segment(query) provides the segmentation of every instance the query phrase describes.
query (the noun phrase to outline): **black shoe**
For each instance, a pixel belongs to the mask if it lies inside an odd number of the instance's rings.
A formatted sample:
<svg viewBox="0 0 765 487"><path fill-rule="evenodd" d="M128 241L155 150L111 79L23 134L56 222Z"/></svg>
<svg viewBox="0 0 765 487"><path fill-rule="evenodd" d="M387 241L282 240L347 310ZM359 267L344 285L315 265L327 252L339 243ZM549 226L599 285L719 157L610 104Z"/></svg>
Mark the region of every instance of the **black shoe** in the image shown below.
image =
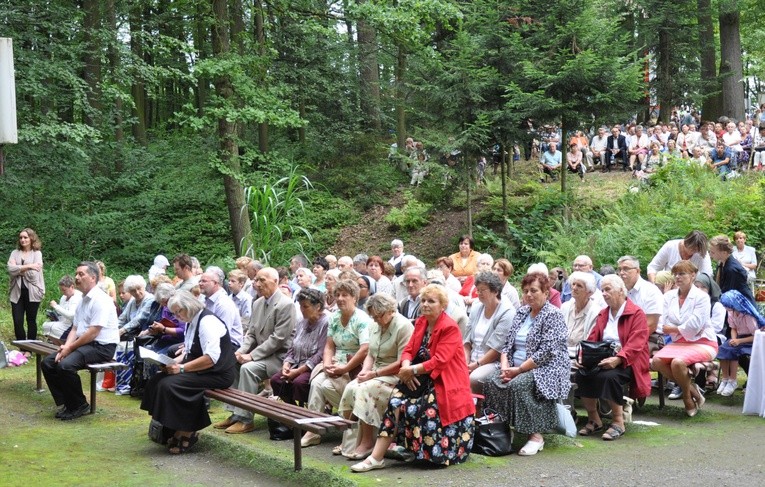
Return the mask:
<svg viewBox="0 0 765 487"><path fill-rule="evenodd" d="M67 411L61 415L61 421L67 421L72 420L81 417L89 411L90 407L88 403L84 402L82 405L71 411Z"/></svg>
<svg viewBox="0 0 765 487"><path fill-rule="evenodd" d="M64 415L69 413L68 409L64 406L61 407L61 408L56 411L55 416L56 419L61 419Z"/></svg>

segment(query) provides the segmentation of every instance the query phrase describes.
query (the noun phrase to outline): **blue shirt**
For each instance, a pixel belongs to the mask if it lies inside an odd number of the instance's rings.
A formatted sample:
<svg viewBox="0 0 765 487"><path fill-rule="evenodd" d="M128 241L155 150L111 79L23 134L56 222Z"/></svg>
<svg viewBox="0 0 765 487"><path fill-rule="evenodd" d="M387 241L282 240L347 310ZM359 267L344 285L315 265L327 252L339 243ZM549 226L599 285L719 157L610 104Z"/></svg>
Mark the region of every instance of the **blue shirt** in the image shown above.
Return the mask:
<svg viewBox="0 0 765 487"><path fill-rule="evenodd" d="M555 167L560 165L562 160L561 151L556 150L554 154L548 151L543 152L542 157L542 164Z"/></svg>

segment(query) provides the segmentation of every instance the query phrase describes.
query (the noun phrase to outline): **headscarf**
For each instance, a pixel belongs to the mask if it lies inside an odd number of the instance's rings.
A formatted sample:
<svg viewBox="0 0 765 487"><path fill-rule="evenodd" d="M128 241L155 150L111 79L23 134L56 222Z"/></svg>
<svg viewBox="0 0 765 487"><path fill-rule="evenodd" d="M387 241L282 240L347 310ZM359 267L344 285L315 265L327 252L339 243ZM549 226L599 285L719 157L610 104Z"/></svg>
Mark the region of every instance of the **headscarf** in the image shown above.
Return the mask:
<svg viewBox="0 0 765 487"><path fill-rule="evenodd" d="M765 318L759 312L753 303L738 291L734 290L730 290L722 294L720 301L725 307L753 317L757 320L758 326L761 328L765 327Z"/></svg>
<svg viewBox="0 0 765 487"><path fill-rule="evenodd" d="M718 284L713 280L707 274L701 273L696 276L695 282L702 284L704 288L706 288L708 293L710 297L711 305L713 306L720 300L721 290Z"/></svg>
<svg viewBox="0 0 765 487"><path fill-rule="evenodd" d="M369 290L369 296L371 296L376 293L376 287L377 283L374 279L367 275L360 275L359 277L365 280L367 283Z"/></svg>
<svg viewBox="0 0 765 487"><path fill-rule="evenodd" d="M153 263L149 270L149 281L153 280L159 275L166 273L166 269L169 265L169 261L165 256L160 254L155 257Z"/></svg>

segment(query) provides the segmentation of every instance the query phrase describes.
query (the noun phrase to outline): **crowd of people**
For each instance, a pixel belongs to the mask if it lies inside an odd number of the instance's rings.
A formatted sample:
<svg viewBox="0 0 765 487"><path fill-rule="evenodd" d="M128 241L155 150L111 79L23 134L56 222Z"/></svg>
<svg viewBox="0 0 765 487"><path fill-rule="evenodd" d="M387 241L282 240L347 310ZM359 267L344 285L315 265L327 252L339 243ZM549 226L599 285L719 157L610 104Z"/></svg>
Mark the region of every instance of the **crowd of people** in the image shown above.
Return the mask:
<svg viewBox="0 0 765 487"><path fill-rule="evenodd" d="M402 240L392 241L390 259L375 255L292 257L289 268L274 268L243 256L228 273L213 265L203 270L195 259L183 253L172 258L173 278L167 275L171 262L159 254L147 275L131 275L117 285L105 275L105 268L92 261L79 263L73 279L67 275L60 280L61 301L50 303L57 317L43 324L44 336L61 347L44 360L42 369L62 420L74 420L89 409L76 372L91 362L112 359L120 342L135 340L174 360L148 379L140 407L174 433L167 446L170 454L184 453L198 441L198 431L212 424L205 403L204 390L230 387L319 411L334 411L359 423L332 452L357 461L350 469L362 472L385 467L386 459L423 460L445 466L466 461L475 436L477 407L493 411L527 440L518 454L532 456L544 449L544 434L555 430L560 421L558 404L568 399L573 380L588 416L578 434L613 441L626 434L625 403L651 394L651 369L671 380L688 416L696 416L710 390L728 396L738 388L738 360L752 353L753 333L765 323L755 304L752 288L757 259L743 232L709 238L698 230L663 245L643 271L638 258L627 255L596 273L591 255L576 256L570 270L534 263L520 279L520 291L510 282L515 270L509 260L478 252L470 235L460 237L457 253L435 259L430 266L404 251ZM36 314L44 292L41 244L34 230L21 230L17 247L8 260L16 339L35 339L37 330ZM245 434L255 429L252 412L231 406L228 417L212 425L228 434ZM606 342L613 354L586 368L577 353L581 341ZM704 373L699 386L696 364L715 360L721 361L722 381ZM323 438L309 431L299 440L304 448L319 444ZM607 428L597 401L606 402L613 414Z"/></svg>

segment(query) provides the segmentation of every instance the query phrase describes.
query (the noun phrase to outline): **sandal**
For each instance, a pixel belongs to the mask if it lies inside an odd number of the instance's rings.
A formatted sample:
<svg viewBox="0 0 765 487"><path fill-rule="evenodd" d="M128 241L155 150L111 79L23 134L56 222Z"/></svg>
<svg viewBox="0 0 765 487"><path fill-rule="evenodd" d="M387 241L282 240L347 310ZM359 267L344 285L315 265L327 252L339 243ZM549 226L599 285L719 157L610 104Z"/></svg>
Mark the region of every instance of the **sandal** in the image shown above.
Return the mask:
<svg viewBox="0 0 765 487"><path fill-rule="evenodd" d="M191 436L187 437L186 436L182 436L178 438L175 438L176 442L174 446L168 448L168 452L174 455L181 454L186 452L198 442L199 436L195 431Z"/></svg>
<svg viewBox="0 0 765 487"><path fill-rule="evenodd" d="M604 441L612 441L617 439L625 434L625 430L618 425L612 424L610 428L601 436Z"/></svg>
<svg viewBox="0 0 765 487"><path fill-rule="evenodd" d="M597 432L602 431L604 427L602 423L599 426L595 421L589 420L583 428L578 431L579 436L589 436Z"/></svg>
<svg viewBox="0 0 765 487"><path fill-rule="evenodd" d="M336 445L332 450L332 454L335 455L341 455L342 453L342 445Z"/></svg>

